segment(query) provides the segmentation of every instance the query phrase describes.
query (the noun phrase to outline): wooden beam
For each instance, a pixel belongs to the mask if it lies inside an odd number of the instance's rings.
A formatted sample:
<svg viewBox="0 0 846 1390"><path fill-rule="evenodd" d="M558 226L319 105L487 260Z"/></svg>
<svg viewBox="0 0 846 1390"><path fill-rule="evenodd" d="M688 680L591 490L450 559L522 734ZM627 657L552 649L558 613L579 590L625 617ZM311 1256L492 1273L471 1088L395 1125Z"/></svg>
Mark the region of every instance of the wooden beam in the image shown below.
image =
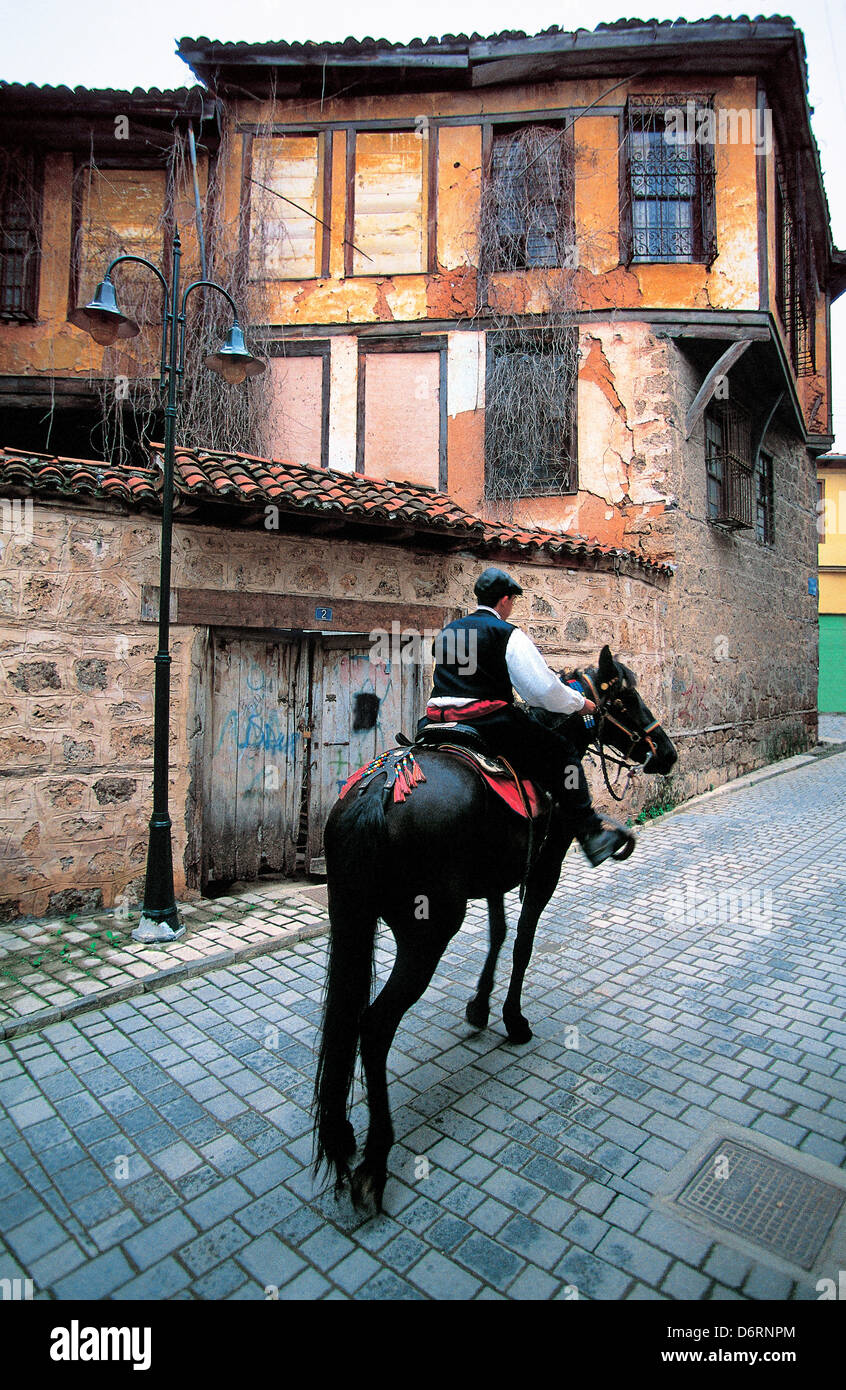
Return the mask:
<svg viewBox="0 0 846 1390"><path fill-rule="evenodd" d="M750 345L752 339L747 337L729 345L710 369L688 410L685 422L685 437L690 439L716 389L718 379L728 373L730 369L739 359Z"/></svg>
<svg viewBox="0 0 846 1390"><path fill-rule="evenodd" d="M311 630L327 632L369 632L377 628L390 631L394 621L403 629L440 629L448 620L447 610L444 606L397 602L374 602L337 598L330 592L310 596L290 594L179 588L171 593L171 621L174 625L255 628L270 630ZM145 584L142 588L141 622L158 622L159 587Z"/></svg>

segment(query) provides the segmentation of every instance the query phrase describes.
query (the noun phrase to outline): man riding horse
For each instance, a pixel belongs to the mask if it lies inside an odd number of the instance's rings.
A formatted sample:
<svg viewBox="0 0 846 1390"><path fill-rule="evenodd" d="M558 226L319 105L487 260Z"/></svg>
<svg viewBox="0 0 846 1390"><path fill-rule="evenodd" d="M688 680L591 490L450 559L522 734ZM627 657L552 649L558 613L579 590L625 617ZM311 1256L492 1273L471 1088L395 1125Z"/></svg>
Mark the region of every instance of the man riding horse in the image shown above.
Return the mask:
<svg viewBox="0 0 846 1390"><path fill-rule="evenodd" d="M589 862L596 867L630 842L621 829L607 828L594 810L579 755L567 736L547 728L515 704L515 692L529 705L558 714L595 713L595 703L570 685L565 685L547 664L537 647L523 631L507 621L522 589L505 571L489 566L473 585L479 607L472 613L447 625L435 641L433 691L421 727L431 722L470 723L482 735L493 753L506 759L520 773L537 781L559 802Z"/></svg>

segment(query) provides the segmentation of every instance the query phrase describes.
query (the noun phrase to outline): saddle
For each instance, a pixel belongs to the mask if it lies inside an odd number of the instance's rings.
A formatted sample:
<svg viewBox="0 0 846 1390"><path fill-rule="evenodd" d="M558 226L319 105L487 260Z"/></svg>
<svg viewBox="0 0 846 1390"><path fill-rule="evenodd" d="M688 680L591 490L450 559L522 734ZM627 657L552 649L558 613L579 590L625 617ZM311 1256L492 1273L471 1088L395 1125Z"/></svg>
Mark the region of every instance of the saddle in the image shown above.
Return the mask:
<svg viewBox="0 0 846 1390"><path fill-rule="evenodd" d="M473 768L489 787L514 813L532 822L547 815L552 798L529 779L520 778L504 759L492 757L481 735L469 725L450 723L424 726L413 745L405 743L400 748L387 751L349 777L339 793L342 800L356 784L363 790L381 771L385 776L384 791L391 791L395 802L404 801L418 784L426 779L414 754L414 748L433 749L458 758Z"/></svg>

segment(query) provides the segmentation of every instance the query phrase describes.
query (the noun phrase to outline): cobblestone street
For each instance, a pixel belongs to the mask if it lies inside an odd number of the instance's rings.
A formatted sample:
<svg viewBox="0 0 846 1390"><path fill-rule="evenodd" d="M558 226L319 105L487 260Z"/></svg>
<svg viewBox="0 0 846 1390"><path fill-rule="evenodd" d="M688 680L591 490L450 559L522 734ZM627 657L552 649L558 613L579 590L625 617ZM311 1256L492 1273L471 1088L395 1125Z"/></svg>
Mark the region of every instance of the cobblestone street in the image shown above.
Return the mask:
<svg viewBox="0 0 846 1390"><path fill-rule="evenodd" d="M846 859L843 852L846 754L835 750L705 797L646 827L631 861L591 870L574 852L539 929L523 1002L536 1036L524 1047L509 1046L497 1012L490 1029L473 1035L462 1016L482 963L487 934L483 904L474 904L422 1001L406 1016L388 1062L396 1134L383 1216L368 1221L312 1183L310 1106L326 947L325 935L283 943L101 1006L94 1000L72 1017L16 1034L0 1045L0 1278L31 1279L37 1299L264 1299L269 1285L284 1299L746 1299L815 1299L814 1282L791 1275L761 1247L756 1256L669 1213L660 1199L670 1174L709 1130L724 1123L788 1146L798 1157L846 1168L846 932ZM377 962L380 980L390 966L392 940L381 934ZM361 1140L365 1116L359 1087L352 1121ZM494 1001L501 1008L509 948L507 944Z"/></svg>

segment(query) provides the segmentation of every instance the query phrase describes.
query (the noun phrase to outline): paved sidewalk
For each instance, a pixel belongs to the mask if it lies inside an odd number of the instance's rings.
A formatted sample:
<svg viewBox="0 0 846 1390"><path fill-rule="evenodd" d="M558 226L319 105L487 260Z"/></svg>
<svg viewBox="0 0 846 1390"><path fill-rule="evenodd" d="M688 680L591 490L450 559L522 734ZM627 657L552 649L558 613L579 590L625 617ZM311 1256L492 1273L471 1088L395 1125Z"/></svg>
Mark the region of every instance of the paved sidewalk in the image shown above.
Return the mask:
<svg viewBox="0 0 846 1390"><path fill-rule="evenodd" d="M846 714L820 714L818 721L818 735L821 743L840 742L846 742Z"/></svg>
<svg viewBox="0 0 846 1390"><path fill-rule="evenodd" d="M212 900L204 899L177 905L187 932L178 941L165 945L134 942L131 935L141 916L139 906L93 915L72 912L62 919L43 919L0 925L0 1038L17 1035L86 1010L99 995L106 1001L122 999L165 983L169 976L183 976L243 959L327 930L326 886L276 881Z"/></svg>
<svg viewBox="0 0 846 1390"><path fill-rule="evenodd" d="M846 802L846 755L837 753L685 808L644 829L634 859L594 871L574 855L539 929L524 1000L536 1036L527 1047L508 1046L497 1014L490 1030L471 1035L462 1012L482 964L485 913L475 904L422 1001L405 1017L389 1062L396 1133L383 1217L367 1221L312 1187L309 1111L327 941L316 937L174 983L0 1044L0 1278L30 1278L38 1299L264 1299L269 1285L281 1299L639 1299L815 1299L814 1285L665 1213L655 1199L670 1173L711 1125L726 1121L790 1146L797 1154L846 1168L846 933L843 807ZM380 936L377 965L382 979L391 960L390 937ZM360 1138L365 1114L359 1099L352 1115Z"/></svg>

